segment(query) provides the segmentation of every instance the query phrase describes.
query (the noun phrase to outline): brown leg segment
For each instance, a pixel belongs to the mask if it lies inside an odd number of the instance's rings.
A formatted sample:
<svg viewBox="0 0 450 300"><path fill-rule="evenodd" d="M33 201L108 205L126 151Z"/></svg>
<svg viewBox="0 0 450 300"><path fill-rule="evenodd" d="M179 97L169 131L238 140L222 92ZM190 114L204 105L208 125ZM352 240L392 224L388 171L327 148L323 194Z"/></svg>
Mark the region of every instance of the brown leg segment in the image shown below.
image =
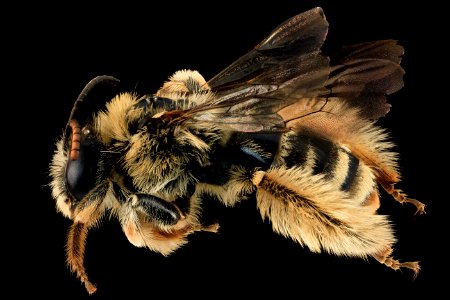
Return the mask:
<svg viewBox="0 0 450 300"><path fill-rule="evenodd" d="M401 203L410 203L416 206L417 209L416 214L424 214L425 212L425 204L415 199L409 198L400 190L395 188L393 183L381 183L382 187L390 194L394 197L395 200Z"/></svg>
<svg viewBox="0 0 450 300"><path fill-rule="evenodd" d="M401 268L406 268L411 269L414 273L414 277L415 279L418 274L420 270L420 265L418 261L414 262L399 262L401 261L395 259L391 256L393 251L392 248L388 247L383 251L377 254L373 255L373 257L381 263L395 270L399 270Z"/></svg>

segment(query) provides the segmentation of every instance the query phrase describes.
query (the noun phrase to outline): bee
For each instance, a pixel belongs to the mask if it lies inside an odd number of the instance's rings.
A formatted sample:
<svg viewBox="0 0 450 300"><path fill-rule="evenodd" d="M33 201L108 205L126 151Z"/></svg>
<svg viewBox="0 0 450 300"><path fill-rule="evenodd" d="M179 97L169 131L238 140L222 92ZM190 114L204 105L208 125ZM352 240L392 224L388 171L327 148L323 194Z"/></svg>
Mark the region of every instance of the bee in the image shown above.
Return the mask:
<svg viewBox="0 0 450 300"><path fill-rule="evenodd" d="M188 242L189 235L199 231L218 232L219 224L205 221L203 210L206 201L216 200L229 207L253 197L262 218L269 220L274 232L292 240L313 252L360 258L372 258L393 269L408 268L416 275L420 269L420 262L402 262L392 256L396 239L389 216L379 214L381 188L400 203L409 203L415 206L418 214L425 213L425 204L411 198L395 186L401 179L396 152L388 132L376 122L391 109L386 97L402 88L404 71L400 63L405 49L395 40L380 40L352 45L330 54L322 50L329 26L322 9L317 7L292 17L278 26L254 48L207 81L196 70L178 70L154 94L142 95L128 91L120 91L120 81L113 76L101 75L89 81L75 102L65 129L59 139L49 168L51 190L58 211L73 221L68 234L66 252L68 265L92 295L97 287L90 282L83 262L88 231L101 223L103 217L108 214L117 218L129 242L138 247L144 247L167 256Z"/></svg>

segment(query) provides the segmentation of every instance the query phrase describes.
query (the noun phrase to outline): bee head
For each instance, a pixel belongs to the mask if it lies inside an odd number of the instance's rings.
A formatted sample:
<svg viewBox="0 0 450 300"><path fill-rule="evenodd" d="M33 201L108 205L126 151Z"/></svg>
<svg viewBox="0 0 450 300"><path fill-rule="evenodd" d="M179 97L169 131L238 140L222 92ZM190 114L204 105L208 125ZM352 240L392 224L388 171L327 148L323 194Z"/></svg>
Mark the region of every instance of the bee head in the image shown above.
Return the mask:
<svg viewBox="0 0 450 300"><path fill-rule="evenodd" d="M97 183L97 174L99 170L100 151L101 145L96 140L91 128L88 126L81 128L78 122L74 118L70 122L70 127L72 128L72 132L69 138L69 146L68 157L65 172L65 184L67 192L75 202L81 201L81 200Z"/></svg>
<svg viewBox="0 0 450 300"><path fill-rule="evenodd" d="M111 85L116 85L119 81L113 77L109 76L98 76L89 82L82 91L75 102L62 138L57 144L57 148L53 157L50 169L52 194L56 201L57 208L67 217L72 218L75 207L92 189L102 181L105 173L102 162L102 146L97 137L92 124L92 117L100 108L107 101L111 99ZM101 87L109 86L109 90L106 94L103 88L102 92ZM101 97L99 95L99 90L103 93ZM92 101L87 101L87 98L92 98ZM94 93L96 97L91 97Z"/></svg>

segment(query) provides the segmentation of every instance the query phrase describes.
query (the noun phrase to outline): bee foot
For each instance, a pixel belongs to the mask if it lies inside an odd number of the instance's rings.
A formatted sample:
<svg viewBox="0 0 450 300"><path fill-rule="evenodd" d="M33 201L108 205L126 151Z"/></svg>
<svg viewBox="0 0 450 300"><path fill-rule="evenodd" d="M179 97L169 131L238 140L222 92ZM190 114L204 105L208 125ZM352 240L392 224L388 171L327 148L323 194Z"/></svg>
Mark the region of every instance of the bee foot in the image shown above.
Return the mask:
<svg viewBox="0 0 450 300"><path fill-rule="evenodd" d="M88 281L85 281L85 287L89 294L90 295L92 295L97 289L95 285Z"/></svg>
<svg viewBox="0 0 450 300"><path fill-rule="evenodd" d="M218 223L216 223L206 226L202 227L202 229L200 230L210 232L217 233L220 226Z"/></svg>
<svg viewBox="0 0 450 300"><path fill-rule="evenodd" d="M416 278L420 270L420 264L418 261L412 262L401 262L397 260L390 256L392 253L392 248L387 247L385 251L384 251L372 256L376 259L381 263L393 269L394 270L401 270L399 269L404 268L411 269L414 273L414 279Z"/></svg>
<svg viewBox="0 0 450 300"><path fill-rule="evenodd" d="M425 209L426 205L417 200L413 199L408 199L410 200L409 202L413 203L416 207L417 209L415 213L416 214L420 215L425 214L426 214Z"/></svg>

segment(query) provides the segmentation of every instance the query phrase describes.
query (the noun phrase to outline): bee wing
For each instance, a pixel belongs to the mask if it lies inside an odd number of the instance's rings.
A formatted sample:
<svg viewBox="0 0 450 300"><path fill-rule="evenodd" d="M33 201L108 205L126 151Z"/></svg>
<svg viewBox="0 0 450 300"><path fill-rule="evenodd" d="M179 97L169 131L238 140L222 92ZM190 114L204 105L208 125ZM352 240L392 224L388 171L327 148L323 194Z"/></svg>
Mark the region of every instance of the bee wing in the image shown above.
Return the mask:
<svg viewBox="0 0 450 300"><path fill-rule="evenodd" d="M330 97L337 98L359 108L363 116L372 119L376 119L386 114L390 106L386 102L386 94L394 92L402 87L404 70L400 67L400 59L404 49L392 40L371 42L345 48L329 57L320 51L328 31L328 23L321 8L317 7L293 17L281 24L252 50L234 62L207 82L215 97L210 101L189 112L194 120L225 125L239 131L257 132L262 131L284 131L286 122L314 112L312 108L317 109L319 103ZM289 120L283 119L277 112L290 106L296 106L295 113L289 115Z"/></svg>
<svg viewBox="0 0 450 300"><path fill-rule="evenodd" d="M219 97L226 99L226 95L232 94L249 84L266 86L282 84L301 75L305 75L310 71L316 71L322 67L328 68L327 59L318 55L321 47L325 39L328 29L328 23L321 8L316 8L297 15L285 21L276 28L260 43L252 50L238 59L218 74L208 81L209 87L218 93Z"/></svg>
<svg viewBox="0 0 450 300"><path fill-rule="evenodd" d="M241 131L275 131L284 129L284 121L275 113L280 109L304 97L312 96L317 94L316 89L323 87L329 73L329 65L328 58L319 54L320 49L328 31L328 24L321 8L316 8L297 15L284 22L275 29L260 43L252 50L238 59L218 74L208 81L208 85L215 94L215 99L204 105L211 108L221 108L214 113L200 114L202 120L212 119L216 122L224 123Z"/></svg>
<svg viewBox="0 0 450 300"><path fill-rule="evenodd" d="M400 90L403 86L404 69L400 65L404 49L396 40L380 40L344 47L339 51L330 56L333 65L330 77L326 84L330 95L339 97L349 103L350 105L359 107L363 115L368 118L375 120L383 116L389 112L390 106L386 100L386 96Z"/></svg>

